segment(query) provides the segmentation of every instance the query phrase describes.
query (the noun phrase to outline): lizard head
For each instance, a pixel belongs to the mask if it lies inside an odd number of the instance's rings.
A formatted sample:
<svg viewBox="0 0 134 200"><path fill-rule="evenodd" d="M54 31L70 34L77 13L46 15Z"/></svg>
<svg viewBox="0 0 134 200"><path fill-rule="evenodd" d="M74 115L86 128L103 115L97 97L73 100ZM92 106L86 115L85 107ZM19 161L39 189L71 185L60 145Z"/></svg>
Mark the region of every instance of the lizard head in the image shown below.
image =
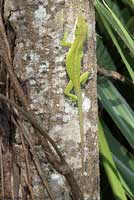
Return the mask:
<svg viewBox="0 0 134 200"><path fill-rule="evenodd" d="M77 36L81 35L85 36L85 40L86 39L88 31L88 27L87 23L85 19L81 14L80 16L78 16L75 29L75 36Z"/></svg>

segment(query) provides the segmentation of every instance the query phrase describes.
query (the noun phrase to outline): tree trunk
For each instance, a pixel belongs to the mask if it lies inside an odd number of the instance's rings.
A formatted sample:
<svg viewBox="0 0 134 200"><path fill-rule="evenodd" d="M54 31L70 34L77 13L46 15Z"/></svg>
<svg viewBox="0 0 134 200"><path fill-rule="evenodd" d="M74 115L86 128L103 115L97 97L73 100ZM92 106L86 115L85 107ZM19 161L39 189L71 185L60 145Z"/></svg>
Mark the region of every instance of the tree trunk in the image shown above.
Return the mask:
<svg viewBox="0 0 134 200"><path fill-rule="evenodd" d="M15 72L20 79L26 80L26 92L32 111L35 113L36 117L47 134L52 137L62 153L68 165L69 174L64 173L63 166L61 170L59 164L55 162L49 157L49 153L42 151L39 138L26 122L25 128L32 137L41 163L42 169L45 174L50 188L55 200L65 199L66 200L74 199L99 200L99 156L98 149L97 126L97 106L96 83L96 70L95 41L95 16L94 12L93 1L89 0L53 0L55 1L39 0L34 1L28 0L5 0L4 7L4 19L9 21L16 34L15 48L13 61L15 68ZM78 109L76 105L70 101L67 97L65 97L63 92L68 80L65 68L65 56L68 50L60 45L60 40L62 39L64 32L68 32L70 41L72 41L74 25L80 10L83 11L83 15L86 17L89 29L82 66L82 71L89 71L91 75L88 81L82 90L84 119L85 159L85 169L84 176L81 176L81 151L79 127ZM33 161L33 156L25 149L16 133L16 143L14 147L16 164L13 168L16 172L16 177L21 176L21 180L16 184L19 192L14 192L23 199L50 199L50 198L43 186ZM30 180L27 179L25 159L25 153L27 153L30 169ZM74 177L70 175L73 169ZM46 142L46 146L51 144ZM75 192L71 192L74 187ZM48 152L51 149L48 146ZM27 142L25 146L27 150ZM52 146L51 151L54 152ZM78 193L79 197L75 194ZM28 183L30 181L30 186Z"/></svg>

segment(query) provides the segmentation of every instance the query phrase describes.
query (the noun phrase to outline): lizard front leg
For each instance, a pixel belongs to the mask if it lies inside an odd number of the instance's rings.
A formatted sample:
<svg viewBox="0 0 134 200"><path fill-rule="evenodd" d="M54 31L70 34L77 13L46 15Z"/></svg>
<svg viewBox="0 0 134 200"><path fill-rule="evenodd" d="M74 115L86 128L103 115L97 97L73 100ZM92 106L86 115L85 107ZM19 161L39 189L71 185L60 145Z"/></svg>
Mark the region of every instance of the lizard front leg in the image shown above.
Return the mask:
<svg viewBox="0 0 134 200"><path fill-rule="evenodd" d="M63 38L60 42L61 45L67 47L71 47L72 45L72 43L71 42L67 42L67 37L68 33L66 32L65 31Z"/></svg>

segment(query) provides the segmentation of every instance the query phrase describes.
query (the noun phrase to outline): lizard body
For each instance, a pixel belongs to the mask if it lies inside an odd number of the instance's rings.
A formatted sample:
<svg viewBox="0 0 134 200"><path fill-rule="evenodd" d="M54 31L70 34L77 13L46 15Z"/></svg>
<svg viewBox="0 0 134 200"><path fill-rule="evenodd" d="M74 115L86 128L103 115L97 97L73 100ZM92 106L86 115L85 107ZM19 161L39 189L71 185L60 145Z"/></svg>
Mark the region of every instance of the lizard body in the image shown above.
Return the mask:
<svg viewBox="0 0 134 200"><path fill-rule="evenodd" d="M82 169L82 173L84 173L84 139L83 120L82 101L82 95L81 88L81 84L85 84L86 80L88 79L89 73L90 72L86 72L81 75L80 74L81 67L81 63L83 56L83 52L84 44L87 38L88 30L88 28L87 23L83 17L84 16L78 16L78 17L74 34L75 37L73 43L67 42L66 43L67 34L65 33L63 38L61 41L61 45L64 46L70 47L70 48L66 56L66 69L70 80L66 87L64 91L64 94L74 101L77 101L78 108L79 122L80 128L81 148L81 155ZM72 92L71 94L72 88L74 91L74 95Z"/></svg>

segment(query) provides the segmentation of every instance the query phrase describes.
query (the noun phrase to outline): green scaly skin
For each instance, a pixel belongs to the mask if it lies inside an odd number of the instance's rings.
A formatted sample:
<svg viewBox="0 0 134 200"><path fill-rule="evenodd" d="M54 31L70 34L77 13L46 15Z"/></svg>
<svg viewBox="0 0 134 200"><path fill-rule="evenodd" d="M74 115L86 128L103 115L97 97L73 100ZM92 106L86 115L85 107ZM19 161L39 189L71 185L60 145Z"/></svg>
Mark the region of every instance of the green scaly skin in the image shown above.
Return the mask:
<svg viewBox="0 0 134 200"><path fill-rule="evenodd" d="M78 16L74 35L75 37L73 43L66 42L67 34L68 33L65 33L63 38L61 41L61 45L64 46L70 47L66 57L66 67L67 73L70 79L70 80L64 91L64 94L74 101L77 101L78 109L79 121L80 127L81 147L81 155L82 169L82 173L84 173L84 139L83 120L82 101L81 84L85 84L85 83L89 76L89 72L86 72L81 75L80 76L81 65L81 61L83 57L83 50L84 44L87 38L88 30L87 22L85 20L83 16ZM72 89L73 89L75 94L71 93Z"/></svg>

